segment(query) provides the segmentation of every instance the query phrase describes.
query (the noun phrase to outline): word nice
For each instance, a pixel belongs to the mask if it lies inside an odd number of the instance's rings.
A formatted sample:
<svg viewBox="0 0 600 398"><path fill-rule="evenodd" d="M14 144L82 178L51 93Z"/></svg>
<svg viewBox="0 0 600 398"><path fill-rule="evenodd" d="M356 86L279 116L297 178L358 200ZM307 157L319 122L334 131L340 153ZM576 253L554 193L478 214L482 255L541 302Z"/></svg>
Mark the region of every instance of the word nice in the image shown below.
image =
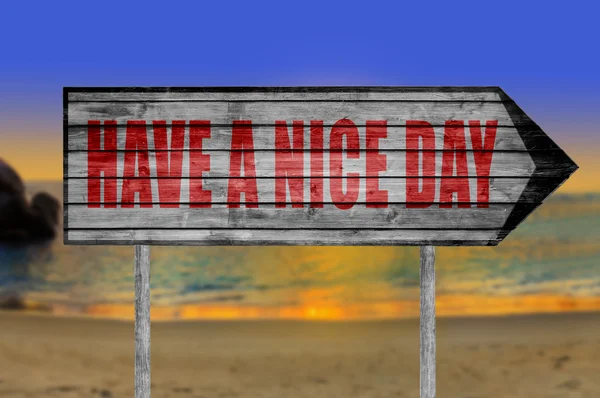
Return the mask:
<svg viewBox="0 0 600 398"><path fill-rule="evenodd" d="M490 176L498 120L447 120L443 126L435 127L425 120L407 120L404 126L389 126L385 120L371 120L358 124L349 119L341 119L332 124L321 121L275 121L271 126L253 125L252 120L235 120L229 125L212 125L209 120L175 120L168 123L164 120L130 120L120 127L112 120L89 120L87 126L88 149L87 154L88 207L124 207L178 207L185 202L192 208L208 208L218 203L234 209L241 206L256 208L265 203L281 208L310 206L317 208L332 202L338 209L347 210L358 204L374 208L388 207L391 189L401 190L406 207L425 208L434 205L444 208L459 207L488 207ZM185 191L181 180L187 180Z"/></svg>

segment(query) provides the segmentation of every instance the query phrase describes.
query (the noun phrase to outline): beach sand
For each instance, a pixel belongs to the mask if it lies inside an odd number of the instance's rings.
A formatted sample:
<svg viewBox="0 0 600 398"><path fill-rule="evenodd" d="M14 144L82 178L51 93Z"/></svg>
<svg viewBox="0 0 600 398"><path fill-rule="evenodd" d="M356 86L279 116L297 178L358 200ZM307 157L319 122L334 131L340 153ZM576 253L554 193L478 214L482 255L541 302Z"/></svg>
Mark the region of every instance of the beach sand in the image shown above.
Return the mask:
<svg viewBox="0 0 600 398"><path fill-rule="evenodd" d="M301 397L320 398L349 397L419 397L419 341L418 320L367 322L221 321L154 322L152 326L152 397ZM600 397L600 312L492 318L438 318L437 390L439 398L524 397ZM123 321L49 316L2 312L0 316L0 397L133 397L133 323Z"/></svg>

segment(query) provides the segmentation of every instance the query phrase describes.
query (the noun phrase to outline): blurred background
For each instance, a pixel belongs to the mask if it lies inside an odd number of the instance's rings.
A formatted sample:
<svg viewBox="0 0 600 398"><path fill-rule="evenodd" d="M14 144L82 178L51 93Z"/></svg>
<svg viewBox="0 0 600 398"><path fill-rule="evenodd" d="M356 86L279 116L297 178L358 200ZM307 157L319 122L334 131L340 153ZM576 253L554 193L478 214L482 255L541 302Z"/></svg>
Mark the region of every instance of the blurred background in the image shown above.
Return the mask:
<svg viewBox="0 0 600 398"><path fill-rule="evenodd" d="M579 166L579 170L497 248L437 248L438 390L439 397L600 397L600 283L600 176L598 118L600 91L597 12L594 2L575 2L559 7L537 2L467 3L323 2L206 4L189 2L123 4L109 1L101 3L11 4L3 9L0 91L0 218L14 212L7 197L36 210L44 225L53 223L53 201L38 200L42 191L62 201L62 86L369 85L500 85ZM363 396L367 397L418 396L419 251L413 247L151 247L154 393L163 396ZM59 224L57 238L34 244L27 236L0 244L0 389L1 396L132 396L133 380L133 247L63 246Z"/></svg>

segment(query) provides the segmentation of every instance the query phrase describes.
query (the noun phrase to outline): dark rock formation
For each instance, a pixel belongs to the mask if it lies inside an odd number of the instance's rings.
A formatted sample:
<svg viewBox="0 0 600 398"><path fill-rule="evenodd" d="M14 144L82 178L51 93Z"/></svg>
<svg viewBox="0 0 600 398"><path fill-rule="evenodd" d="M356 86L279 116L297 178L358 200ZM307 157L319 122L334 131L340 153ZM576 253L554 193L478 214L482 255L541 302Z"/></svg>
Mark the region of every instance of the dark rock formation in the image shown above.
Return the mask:
<svg viewBox="0 0 600 398"><path fill-rule="evenodd" d="M57 199L46 193L37 193L29 204L25 195L25 188L21 179L14 169L0 159L0 242L27 243L55 239L58 222L60 205Z"/></svg>

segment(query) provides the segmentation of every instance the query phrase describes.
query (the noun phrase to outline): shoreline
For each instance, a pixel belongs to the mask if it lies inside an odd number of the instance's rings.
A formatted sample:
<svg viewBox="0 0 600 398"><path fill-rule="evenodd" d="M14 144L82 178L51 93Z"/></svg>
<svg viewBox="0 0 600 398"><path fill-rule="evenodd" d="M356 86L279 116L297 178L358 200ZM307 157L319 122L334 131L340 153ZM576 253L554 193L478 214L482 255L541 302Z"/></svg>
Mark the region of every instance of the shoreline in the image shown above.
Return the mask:
<svg viewBox="0 0 600 398"><path fill-rule="evenodd" d="M152 305L151 316L154 322L208 320L298 320L321 321L366 321L408 319L419 319L419 300L405 300L371 302L337 305L272 306L195 304L185 303L177 305ZM436 315L437 319L454 318L476 318L521 316L534 316L538 314L570 314L600 312L600 296L584 297L577 297L562 295L523 295L510 297L496 296L461 296L441 295L436 297ZM89 304L79 304L64 302L46 303L28 298L10 298L0 302L0 310L28 314L44 314L55 316L107 319L134 320L134 304L101 303ZM5 304L12 300L10 305Z"/></svg>
<svg viewBox="0 0 600 398"><path fill-rule="evenodd" d="M418 321L419 317L412 316L408 317L398 317L351 319L298 318L278 318L274 317L268 318L217 318L151 319L153 323L167 324L176 323L233 323L237 322L244 323L260 322L319 323L374 323ZM600 310L586 310L531 312L501 314L495 313L486 314L436 315L436 320L453 321L480 319L508 319L566 317L575 317L600 316ZM82 313L54 313L49 310L19 309L6 309L0 308L0 317L7 315L26 316L59 319L76 319L102 321L113 321L127 323L133 323L134 319L98 315Z"/></svg>

